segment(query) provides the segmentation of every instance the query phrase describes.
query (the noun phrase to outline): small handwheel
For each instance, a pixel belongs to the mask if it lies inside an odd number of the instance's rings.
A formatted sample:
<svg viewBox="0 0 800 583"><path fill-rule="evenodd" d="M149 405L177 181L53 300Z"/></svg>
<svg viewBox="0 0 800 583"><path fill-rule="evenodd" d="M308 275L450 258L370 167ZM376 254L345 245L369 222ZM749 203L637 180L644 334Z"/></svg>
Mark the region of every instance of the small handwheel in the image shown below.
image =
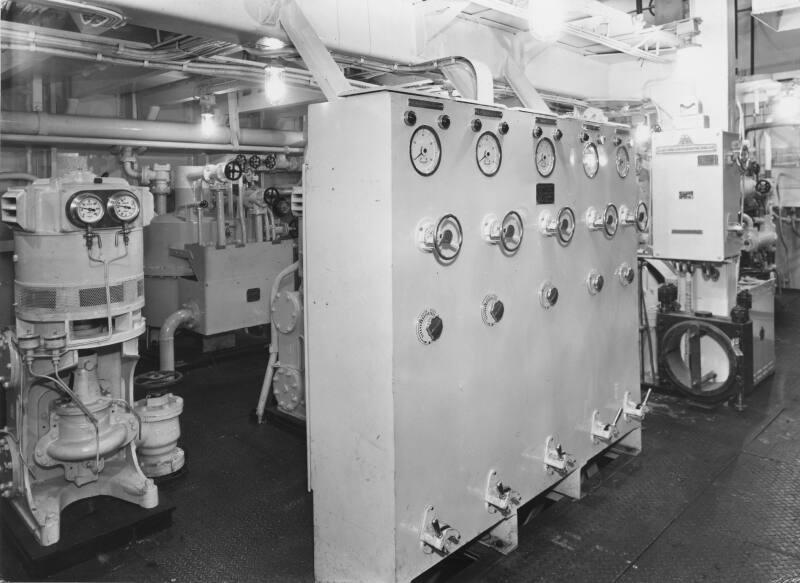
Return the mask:
<svg viewBox="0 0 800 583"><path fill-rule="evenodd" d="M509 254L514 254L520 247L523 239L524 231L523 222L521 216L515 211L511 211L505 215L502 222L500 239L501 245L504 251Z"/></svg>
<svg viewBox="0 0 800 583"><path fill-rule="evenodd" d="M276 154L272 153L268 153L264 158L264 165L267 169L271 170L276 167L277 162L277 158Z"/></svg>
<svg viewBox="0 0 800 583"><path fill-rule="evenodd" d="M232 160L225 165L224 170L224 174L226 178L231 181L238 181L242 177L243 171L242 167L236 160Z"/></svg>
<svg viewBox="0 0 800 583"><path fill-rule="evenodd" d="M434 255L441 261L447 263L452 262L459 255L463 241L463 233L460 221L454 214L445 214L438 222L434 231L433 245Z"/></svg>
<svg viewBox="0 0 800 583"><path fill-rule="evenodd" d="M257 170L261 165L261 162L262 164L260 157L256 154L252 154L249 159L248 162L250 166L253 170Z"/></svg>
<svg viewBox="0 0 800 583"><path fill-rule="evenodd" d="M177 371L152 371L135 376L134 383L136 387L147 389L148 391L162 389L179 383L183 379L183 374Z"/></svg>
<svg viewBox="0 0 800 583"><path fill-rule="evenodd" d="M271 205L279 198L280 194L277 188L273 187L268 187L264 192L263 200L267 204Z"/></svg>
<svg viewBox="0 0 800 583"><path fill-rule="evenodd" d="M236 162L243 168L246 166L247 162L247 156L244 154L238 154L235 159Z"/></svg>

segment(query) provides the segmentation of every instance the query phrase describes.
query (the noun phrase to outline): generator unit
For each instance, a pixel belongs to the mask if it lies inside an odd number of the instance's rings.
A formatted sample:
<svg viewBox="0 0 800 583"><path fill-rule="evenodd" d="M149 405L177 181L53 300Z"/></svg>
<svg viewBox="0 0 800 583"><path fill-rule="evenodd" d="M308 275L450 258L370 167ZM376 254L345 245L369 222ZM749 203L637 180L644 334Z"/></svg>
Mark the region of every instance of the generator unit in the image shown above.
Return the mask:
<svg viewBox="0 0 800 583"><path fill-rule="evenodd" d="M177 448L176 419L182 406L179 397L168 396L165 403L133 402L133 375L138 356L138 338L145 330L142 231L153 215L152 195L148 190L131 186L124 180L78 172L59 179L36 181L27 189L10 190L0 199L3 222L13 228L15 245L15 328L0 335L0 381L4 389L6 415L1 442L0 488L41 545L52 545L60 539L60 511L75 500L104 495L116 497L150 509L158 504L157 488L139 466L152 469L152 476L170 472L183 464L183 452ZM150 424L172 418L170 436Z"/></svg>
<svg viewBox="0 0 800 583"><path fill-rule="evenodd" d="M484 532L505 552L516 547L516 507L552 488L577 497L582 466L615 442L639 450L642 408L638 376L636 255L638 230L646 228L649 209L639 201L629 153L629 128L392 90L377 90L310 107L304 207L304 267L308 387L310 483L314 493L315 573L319 581L408 581Z"/></svg>

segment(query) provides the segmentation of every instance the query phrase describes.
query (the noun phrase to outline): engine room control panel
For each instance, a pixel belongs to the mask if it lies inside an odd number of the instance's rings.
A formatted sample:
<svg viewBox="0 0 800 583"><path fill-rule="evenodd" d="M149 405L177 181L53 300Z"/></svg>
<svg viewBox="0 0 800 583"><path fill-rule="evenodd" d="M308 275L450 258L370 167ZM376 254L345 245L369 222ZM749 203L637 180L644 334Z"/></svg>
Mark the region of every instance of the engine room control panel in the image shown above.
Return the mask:
<svg viewBox="0 0 800 583"><path fill-rule="evenodd" d="M422 573L441 558L502 521L515 520L515 507L564 480L579 480L580 467L604 448L620 440L638 448L640 418L619 413L639 396L635 269L638 231L648 227L649 215L630 170L630 133L627 127L381 89L310 107L304 216L310 471L314 493L316 578L323 580L407 581ZM371 162L365 165L340 146L344 127L353 143L367 144ZM358 237L341 237L341 227L357 223Z"/></svg>

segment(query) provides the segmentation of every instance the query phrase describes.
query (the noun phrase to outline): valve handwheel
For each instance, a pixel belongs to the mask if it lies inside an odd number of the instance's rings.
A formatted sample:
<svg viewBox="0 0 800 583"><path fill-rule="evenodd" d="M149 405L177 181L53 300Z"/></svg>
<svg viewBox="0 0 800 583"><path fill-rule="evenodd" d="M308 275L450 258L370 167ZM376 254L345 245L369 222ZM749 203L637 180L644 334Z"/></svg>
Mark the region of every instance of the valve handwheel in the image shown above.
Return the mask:
<svg viewBox="0 0 800 583"><path fill-rule="evenodd" d="M434 255L441 261L447 263L452 261L459 255L463 241L463 233L460 221L454 214L445 214L438 222L434 231L433 246Z"/></svg>
<svg viewBox="0 0 800 583"><path fill-rule="evenodd" d="M235 161L243 168L246 166L247 162L247 156L243 154L240 154L236 156Z"/></svg>
<svg viewBox="0 0 800 583"><path fill-rule="evenodd" d="M151 371L135 376L134 383L136 387L147 389L147 391L161 389L178 384L183 378L183 374L177 371Z"/></svg>
<svg viewBox="0 0 800 583"><path fill-rule="evenodd" d="M224 170L224 174L226 178L231 181L238 181L242 177L243 173L243 169L241 165L236 160L232 160L225 165Z"/></svg>

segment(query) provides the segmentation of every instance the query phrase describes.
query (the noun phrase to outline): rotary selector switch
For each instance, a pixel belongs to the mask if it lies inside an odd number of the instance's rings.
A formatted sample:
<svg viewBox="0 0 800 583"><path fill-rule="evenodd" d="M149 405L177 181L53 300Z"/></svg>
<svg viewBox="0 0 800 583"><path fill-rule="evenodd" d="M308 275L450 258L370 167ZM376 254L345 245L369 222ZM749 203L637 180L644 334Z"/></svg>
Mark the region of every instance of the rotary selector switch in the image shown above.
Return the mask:
<svg viewBox="0 0 800 583"><path fill-rule="evenodd" d="M635 278L635 272L633 268L626 262L621 264L619 268L617 269L617 273L620 283L623 287L632 284Z"/></svg>
<svg viewBox="0 0 800 583"><path fill-rule="evenodd" d="M500 322L504 315L504 303L494 294L489 294L484 297L481 304L481 313L483 321L487 326L493 326Z"/></svg>
<svg viewBox="0 0 800 583"><path fill-rule="evenodd" d="M587 286L588 290L591 295L595 295L601 292L605 284L604 278L597 270L592 270L587 277Z"/></svg>
<svg viewBox="0 0 800 583"><path fill-rule="evenodd" d="M575 230L575 215L573 210L568 207L563 207L558 211L557 215L548 210L543 211L539 217L539 225L540 231L544 236L557 237L561 244L566 245L570 243L573 237Z"/></svg>
<svg viewBox="0 0 800 583"><path fill-rule="evenodd" d="M418 316L416 324L416 332L419 342L425 345L428 345L436 341L440 338L443 331L443 320L434 309L429 308L424 311Z"/></svg>
<svg viewBox="0 0 800 583"><path fill-rule="evenodd" d="M549 309L555 305L559 298L559 293L558 288L553 285L550 281L546 281L539 287L539 298L541 306L546 309Z"/></svg>

